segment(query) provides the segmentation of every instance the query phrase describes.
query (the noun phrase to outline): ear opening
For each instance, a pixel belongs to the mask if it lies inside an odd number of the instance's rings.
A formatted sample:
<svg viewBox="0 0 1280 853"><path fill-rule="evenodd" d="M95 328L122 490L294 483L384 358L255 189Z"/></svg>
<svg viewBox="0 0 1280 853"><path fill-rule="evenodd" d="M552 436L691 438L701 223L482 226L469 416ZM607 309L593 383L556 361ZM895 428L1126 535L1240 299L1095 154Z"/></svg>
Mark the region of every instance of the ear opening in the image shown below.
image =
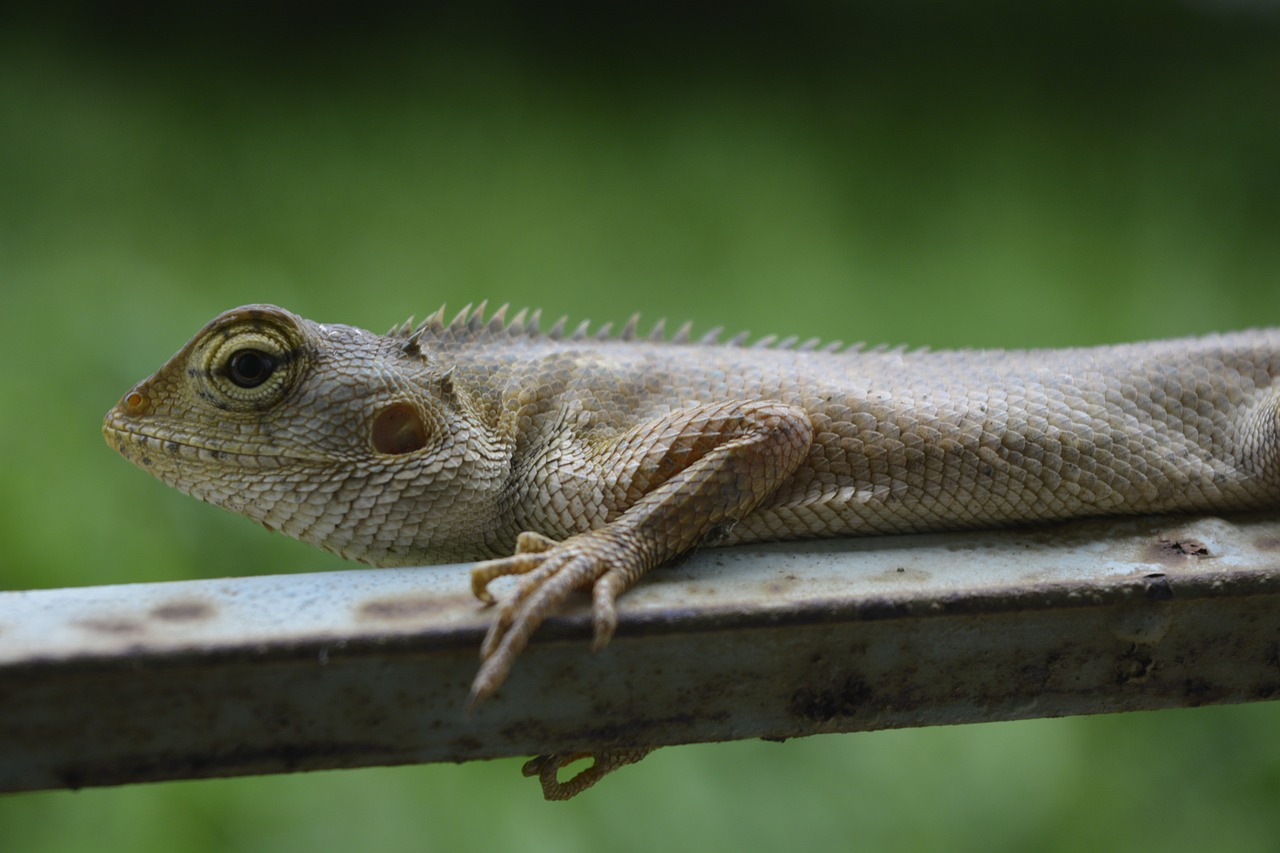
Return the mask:
<svg viewBox="0 0 1280 853"><path fill-rule="evenodd" d="M371 444L378 453L390 455L401 455L422 449L427 443L428 431L418 410L406 401L390 404L374 417L371 432Z"/></svg>

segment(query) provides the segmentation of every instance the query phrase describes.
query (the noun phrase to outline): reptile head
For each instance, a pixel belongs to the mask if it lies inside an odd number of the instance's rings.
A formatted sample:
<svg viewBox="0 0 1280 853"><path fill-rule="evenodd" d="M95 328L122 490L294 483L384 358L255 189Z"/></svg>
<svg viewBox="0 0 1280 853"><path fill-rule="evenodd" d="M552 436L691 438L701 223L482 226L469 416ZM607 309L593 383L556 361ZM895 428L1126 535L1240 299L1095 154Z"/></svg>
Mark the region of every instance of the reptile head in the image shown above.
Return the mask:
<svg viewBox="0 0 1280 853"><path fill-rule="evenodd" d="M484 439L455 390L448 368L418 354L407 358L402 343L350 326L317 324L270 305L251 305L228 311L214 319L152 376L130 389L107 415L102 428L108 443L130 461L179 490L249 517L268 527L351 558L381 565L459 559L486 554L462 553L449 543L483 522L482 493L486 480Z"/></svg>

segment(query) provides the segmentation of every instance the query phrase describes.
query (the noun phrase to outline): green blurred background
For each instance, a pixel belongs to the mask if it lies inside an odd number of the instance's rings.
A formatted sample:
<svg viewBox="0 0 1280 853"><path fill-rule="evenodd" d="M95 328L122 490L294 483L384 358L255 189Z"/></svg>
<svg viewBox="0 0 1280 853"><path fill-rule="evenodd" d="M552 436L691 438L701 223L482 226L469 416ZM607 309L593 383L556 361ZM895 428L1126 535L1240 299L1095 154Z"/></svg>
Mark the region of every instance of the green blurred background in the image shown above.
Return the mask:
<svg viewBox="0 0 1280 853"><path fill-rule="evenodd" d="M17 589L327 569L340 561L166 489L109 452L97 430L103 412L218 311L246 302L273 301L315 319L383 329L411 314L485 298L600 321L643 315L769 333L940 346L1028 346L1103 342L1280 323L1280 18L1263 3L849 4L657 4L606 13L598 3L481 3L446 13L311 3L234 3L196 12L157 2L55 6L0 19L0 441L0 586ZM665 749L570 804L544 804L513 761L153 785L0 797L0 851L780 849L957 850L1275 850L1280 842L1280 704Z"/></svg>

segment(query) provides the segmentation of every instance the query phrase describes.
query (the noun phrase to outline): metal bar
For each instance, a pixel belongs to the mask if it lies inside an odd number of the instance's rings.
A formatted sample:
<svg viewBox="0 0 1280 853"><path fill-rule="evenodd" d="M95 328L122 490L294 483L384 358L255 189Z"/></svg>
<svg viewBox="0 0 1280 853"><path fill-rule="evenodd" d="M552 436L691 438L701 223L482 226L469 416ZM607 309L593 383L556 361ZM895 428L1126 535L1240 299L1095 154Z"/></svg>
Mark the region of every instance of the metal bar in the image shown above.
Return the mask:
<svg viewBox="0 0 1280 853"><path fill-rule="evenodd" d="M473 759L626 746L668 744L1253 701L1280 697L1280 520L1248 517L1101 521L1030 530L795 543L708 551L652 575L621 601L619 631L606 651L589 654L586 596L542 628L500 693L469 717L463 709L480 639L491 614L470 598L465 567L383 570L0 593L0 791L14 791L356 766Z"/></svg>

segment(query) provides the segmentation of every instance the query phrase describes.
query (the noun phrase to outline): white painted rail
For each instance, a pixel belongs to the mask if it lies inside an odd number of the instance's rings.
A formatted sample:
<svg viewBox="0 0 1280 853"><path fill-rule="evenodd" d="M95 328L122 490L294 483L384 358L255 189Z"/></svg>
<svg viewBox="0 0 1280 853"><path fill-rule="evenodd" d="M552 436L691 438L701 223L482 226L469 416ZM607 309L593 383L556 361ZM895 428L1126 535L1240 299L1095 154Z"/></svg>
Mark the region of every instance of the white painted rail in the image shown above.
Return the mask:
<svg viewBox="0 0 1280 853"><path fill-rule="evenodd" d="M501 691L472 716L463 711L480 639L490 616L469 594L465 566L383 570L0 593L0 791L12 791L416 762L453 761L614 747L752 738L1280 699L1280 520L1254 518L1142 519L1077 523L1036 530L824 541L708 551L652 575L622 599L618 634L604 653L590 654L585 598L543 627Z"/></svg>

